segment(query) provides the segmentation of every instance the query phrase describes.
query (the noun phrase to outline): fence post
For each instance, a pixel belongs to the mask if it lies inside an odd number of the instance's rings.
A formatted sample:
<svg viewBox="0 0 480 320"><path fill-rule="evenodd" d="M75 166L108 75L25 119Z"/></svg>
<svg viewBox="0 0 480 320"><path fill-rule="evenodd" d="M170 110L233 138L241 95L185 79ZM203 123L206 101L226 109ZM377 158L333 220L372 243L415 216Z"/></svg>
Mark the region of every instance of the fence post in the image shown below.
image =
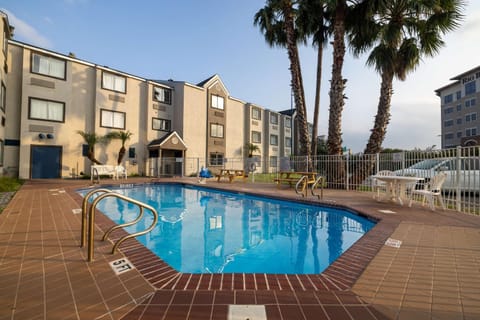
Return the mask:
<svg viewBox="0 0 480 320"><path fill-rule="evenodd" d="M456 156L456 168L455 172L456 178L456 210L460 212L461 212L461 194L460 187L461 167L461 147L457 145Z"/></svg>
<svg viewBox="0 0 480 320"><path fill-rule="evenodd" d="M346 174L345 179L346 179L345 183L346 181L346 190L349 191L349 159L350 161L349 157L348 152L345 157L346 159Z"/></svg>
<svg viewBox="0 0 480 320"><path fill-rule="evenodd" d="M380 163L380 154L378 153L376 153L376 171L373 173L375 174L379 172L380 171L379 167L380 169L379 165L380 167L379 161Z"/></svg>

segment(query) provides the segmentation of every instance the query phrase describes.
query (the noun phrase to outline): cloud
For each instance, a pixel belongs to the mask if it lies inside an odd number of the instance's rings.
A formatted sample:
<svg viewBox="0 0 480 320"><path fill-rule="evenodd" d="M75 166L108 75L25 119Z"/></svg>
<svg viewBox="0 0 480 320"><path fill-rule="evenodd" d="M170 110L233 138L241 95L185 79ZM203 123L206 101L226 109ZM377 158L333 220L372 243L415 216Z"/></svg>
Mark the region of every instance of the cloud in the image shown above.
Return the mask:
<svg viewBox="0 0 480 320"><path fill-rule="evenodd" d="M52 43L49 39L42 35L33 27L24 21L15 16L13 13L3 8L1 10L7 14L10 24L15 27L14 34L14 38L23 41L33 44L38 46L47 48L52 47Z"/></svg>

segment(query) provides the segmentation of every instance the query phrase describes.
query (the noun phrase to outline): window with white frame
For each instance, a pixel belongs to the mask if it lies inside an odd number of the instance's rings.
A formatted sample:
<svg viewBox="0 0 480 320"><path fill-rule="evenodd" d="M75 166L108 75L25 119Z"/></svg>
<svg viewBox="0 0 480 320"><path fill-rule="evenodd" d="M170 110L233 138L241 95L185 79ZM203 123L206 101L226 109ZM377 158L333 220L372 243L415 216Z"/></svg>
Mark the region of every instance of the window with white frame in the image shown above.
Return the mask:
<svg viewBox="0 0 480 320"><path fill-rule="evenodd" d="M6 101L6 87L4 83L2 81L0 89L0 110L4 111L5 113Z"/></svg>
<svg viewBox="0 0 480 320"><path fill-rule="evenodd" d="M211 94L211 107L217 109L224 110L224 98L220 96Z"/></svg>
<svg viewBox="0 0 480 320"><path fill-rule="evenodd" d="M462 131L458 131L457 134L457 138L461 138L462 136Z"/></svg>
<svg viewBox="0 0 480 320"><path fill-rule="evenodd" d="M475 136L477 135L477 128L475 127L471 128L466 128L465 131L465 135L466 137Z"/></svg>
<svg viewBox="0 0 480 320"><path fill-rule="evenodd" d="M32 52L31 57L31 72L34 73L56 78L61 79L66 79L66 62L67 61L50 56Z"/></svg>
<svg viewBox="0 0 480 320"><path fill-rule="evenodd" d="M278 124L278 115L276 114L271 113L270 116L270 123L273 124Z"/></svg>
<svg viewBox="0 0 480 320"><path fill-rule="evenodd" d="M168 88L158 87L154 87L153 90L153 100L163 103L167 104L171 104L172 90Z"/></svg>
<svg viewBox="0 0 480 320"><path fill-rule="evenodd" d="M35 98L29 98L29 119L41 120L59 122L64 122L65 107L65 103L61 102L41 99Z"/></svg>
<svg viewBox="0 0 480 320"><path fill-rule="evenodd" d="M445 139L448 140L450 140L454 138L454 134L452 133L446 133L445 135Z"/></svg>
<svg viewBox="0 0 480 320"><path fill-rule="evenodd" d="M453 102L453 94L449 94L445 96L444 97L444 104L450 103Z"/></svg>
<svg viewBox="0 0 480 320"><path fill-rule="evenodd" d="M212 137L219 138L223 138L224 136L224 126L220 124L216 124L212 123L210 125L210 136Z"/></svg>
<svg viewBox="0 0 480 320"><path fill-rule="evenodd" d="M448 120L444 121L444 127L454 126L452 125L454 125L454 121L450 119L451 120Z"/></svg>
<svg viewBox="0 0 480 320"><path fill-rule="evenodd" d="M285 147L290 148L291 148L292 144L291 142L292 142L291 138L290 137L286 137L285 140Z"/></svg>
<svg viewBox="0 0 480 320"><path fill-rule="evenodd" d="M477 117L477 114L475 113L469 113L471 114L466 114L465 118L465 122L476 121Z"/></svg>
<svg viewBox="0 0 480 320"><path fill-rule="evenodd" d="M261 143L261 133L257 131L252 131L251 138L252 142L255 143Z"/></svg>
<svg viewBox="0 0 480 320"><path fill-rule="evenodd" d="M275 135L271 134L270 137L270 145L272 145L277 146L278 144L278 135Z"/></svg>
<svg viewBox="0 0 480 320"><path fill-rule="evenodd" d="M464 85L465 93L466 96L472 94L476 92L476 82L474 81L467 83Z"/></svg>
<svg viewBox="0 0 480 320"><path fill-rule="evenodd" d="M120 112L102 109L101 110L101 114L100 119L101 122L100 126L108 128L125 129L125 119L126 115L124 112Z"/></svg>
<svg viewBox="0 0 480 320"><path fill-rule="evenodd" d="M218 166L223 165L223 163L224 155L220 153L210 153L209 161L211 166Z"/></svg>
<svg viewBox="0 0 480 320"><path fill-rule="evenodd" d="M153 130L162 131L170 131L171 125L171 121L169 120L158 118L152 118L152 128Z"/></svg>
<svg viewBox="0 0 480 320"><path fill-rule="evenodd" d="M102 74L102 88L105 89L114 91L122 93L126 93L126 77L103 71Z"/></svg>
<svg viewBox="0 0 480 320"><path fill-rule="evenodd" d="M284 124L286 128L291 128L291 117L286 117L285 120Z"/></svg>
<svg viewBox="0 0 480 320"><path fill-rule="evenodd" d="M252 108L252 119L259 120L261 120L261 110L257 108Z"/></svg>

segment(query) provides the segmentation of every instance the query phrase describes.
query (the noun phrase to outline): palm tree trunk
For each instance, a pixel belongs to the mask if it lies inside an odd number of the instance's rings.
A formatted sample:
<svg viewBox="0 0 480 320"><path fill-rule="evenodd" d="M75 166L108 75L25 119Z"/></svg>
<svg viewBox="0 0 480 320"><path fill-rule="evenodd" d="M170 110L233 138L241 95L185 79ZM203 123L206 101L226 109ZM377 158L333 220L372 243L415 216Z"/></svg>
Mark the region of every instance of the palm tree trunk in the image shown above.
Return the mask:
<svg viewBox="0 0 480 320"><path fill-rule="evenodd" d="M386 135L387 128L390 118L390 112L391 100L393 93L393 73L382 72L382 79L380 91L380 95L377 112L373 129L372 130L364 154L373 154L377 153L381 151L382 144Z"/></svg>
<svg viewBox="0 0 480 320"><path fill-rule="evenodd" d="M123 146L122 146L119 151L118 157L117 160L117 165L120 165L126 152L126 148Z"/></svg>
<svg viewBox="0 0 480 320"><path fill-rule="evenodd" d="M90 161L96 164L101 165L102 163L97 160L94 155L94 152L93 151L89 151L87 157Z"/></svg>
<svg viewBox="0 0 480 320"><path fill-rule="evenodd" d="M290 64L290 69L292 77L291 83L297 112L299 121L299 140L300 146L299 150L300 154L306 156L310 155L310 147L307 120L304 91L299 58L296 38L294 28L294 22L292 8L292 2L287 0L284 4L285 30L287 41L287 48Z"/></svg>
<svg viewBox="0 0 480 320"><path fill-rule="evenodd" d="M346 0L339 0L335 12L334 32L333 53L332 80L331 79L330 98L329 125L327 147L330 155L342 155L342 149L341 118L344 105L344 91L346 80L342 78L342 71L345 53L345 45L344 41L345 33L345 27L344 23L346 12Z"/></svg>
<svg viewBox="0 0 480 320"><path fill-rule="evenodd" d="M317 156L317 146L318 126L319 120L320 98L321 81L322 69L323 53L323 49L321 45L319 45L317 56L317 66L316 83L315 100L313 120L313 128L312 139L311 152L312 156Z"/></svg>

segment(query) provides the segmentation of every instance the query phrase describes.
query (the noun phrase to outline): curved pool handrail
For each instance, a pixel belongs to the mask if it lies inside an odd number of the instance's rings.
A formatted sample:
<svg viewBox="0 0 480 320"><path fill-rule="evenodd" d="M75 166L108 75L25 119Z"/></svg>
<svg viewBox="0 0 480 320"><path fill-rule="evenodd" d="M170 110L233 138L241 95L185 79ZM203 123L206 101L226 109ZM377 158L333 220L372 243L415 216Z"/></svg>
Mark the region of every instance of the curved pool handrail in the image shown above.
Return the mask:
<svg viewBox="0 0 480 320"><path fill-rule="evenodd" d="M323 199L323 189L324 179L326 179L322 176L319 176L312 185L311 190L311 191L312 196L316 196L319 199ZM315 193L314 191L317 186L321 181L320 190L320 195L316 194Z"/></svg>
<svg viewBox="0 0 480 320"><path fill-rule="evenodd" d="M105 193L97 197L93 202L90 208L89 215L89 222L88 231L89 235L88 240L88 260L89 262L93 261L94 251L94 228L95 226L94 221L94 217L95 209L98 203L103 199L107 197L116 197L136 205L140 208L145 208L151 211L153 215L153 221L151 225L147 228L145 230L130 234L127 235L119 239L114 245L112 249L112 255L121 243L126 240L130 238L145 234L151 231L155 226L158 220L158 214L156 210L152 207L148 205L136 200L120 194L113 192L109 193ZM143 215L143 210L140 210L141 215Z"/></svg>
<svg viewBox="0 0 480 320"><path fill-rule="evenodd" d="M81 236L81 242L80 247L84 247L86 244L87 234L87 212L88 202L92 196L96 193L102 192L105 193L113 192L114 191L104 188L97 188L99 189L94 189L87 193L84 197L82 204L82 215Z"/></svg>
<svg viewBox="0 0 480 320"><path fill-rule="evenodd" d="M295 192L302 195L302 197L306 197L305 196L304 192L306 188L307 182L308 177L305 175L303 175L297 182L295 186ZM299 187L302 182L304 182L301 192L299 192Z"/></svg>
<svg viewBox="0 0 480 320"><path fill-rule="evenodd" d="M138 216L133 220L132 221L117 225L115 225L108 229L104 234L102 238L102 241L105 241L107 239L111 232L112 232L117 229L130 226L135 224L141 220L143 216L144 211L143 206L139 206L140 210L140 212Z"/></svg>

